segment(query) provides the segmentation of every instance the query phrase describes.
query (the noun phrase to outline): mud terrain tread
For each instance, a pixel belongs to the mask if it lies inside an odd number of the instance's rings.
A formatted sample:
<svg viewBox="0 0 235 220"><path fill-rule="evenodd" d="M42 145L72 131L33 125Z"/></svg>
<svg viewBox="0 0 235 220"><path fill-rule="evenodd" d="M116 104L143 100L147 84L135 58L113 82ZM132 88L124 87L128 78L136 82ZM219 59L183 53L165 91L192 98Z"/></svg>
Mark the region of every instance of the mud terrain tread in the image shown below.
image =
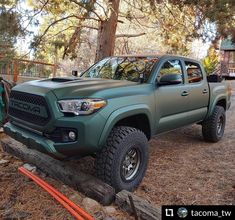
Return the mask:
<svg viewBox="0 0 235 220"><path fill-rule="evenodd" d="M218 118L221 114L225 116L225 111L223 107L219 106L215 106L215 108L211 116L206 120L202 123L202 131L204 139L209 142L217 142L223 137L219 137L217 133L217 122Z"/></svg>
<svg viewBox="0 0 235 220"><path fill-rule="evenodd" d="M112 180L112 166L115 155L120 147L120 145L124 139L128 137L131 133L134 133L145 137L145 134L141 131L137 129L132 127L122 126L118 126L113 129L107 139L106 144L102 149L97 155L95 164L97 177L117 189L116 185L115 184ZM143 140L147 142L147 137L146 140Z"/></svg>

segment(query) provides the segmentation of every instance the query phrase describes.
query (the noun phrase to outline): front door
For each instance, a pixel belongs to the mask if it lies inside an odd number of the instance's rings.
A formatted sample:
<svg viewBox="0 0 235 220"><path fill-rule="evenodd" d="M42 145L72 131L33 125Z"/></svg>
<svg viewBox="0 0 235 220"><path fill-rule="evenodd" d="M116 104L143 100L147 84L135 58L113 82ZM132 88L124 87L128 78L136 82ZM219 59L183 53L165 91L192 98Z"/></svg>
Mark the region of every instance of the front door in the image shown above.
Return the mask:
<svg viewBox="0 0 235 220"><path fill-rule="evenodd" d="M182 83L173 85L175 84L157 86L155 93L156 106L157 124L157 133L162 133L162 132L171 130L181 126L187 123L184 118L187 111L189 107L188 90L188 86L186 85L182 62L178 59L172 59L164 62L160 68L160 70L157 74L157 81L160 81L161 77L166 74L179 74L182 78Z"/></svg>

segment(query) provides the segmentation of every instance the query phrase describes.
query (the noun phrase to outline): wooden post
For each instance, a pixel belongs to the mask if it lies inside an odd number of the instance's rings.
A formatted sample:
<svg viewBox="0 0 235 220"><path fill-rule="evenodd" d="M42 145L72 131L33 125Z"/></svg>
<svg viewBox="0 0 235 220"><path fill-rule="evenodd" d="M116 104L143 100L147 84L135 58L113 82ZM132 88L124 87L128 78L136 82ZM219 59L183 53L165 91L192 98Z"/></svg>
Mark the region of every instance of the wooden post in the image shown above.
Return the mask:
<svg viewBox="0 0 235 220"><path fill-rule="evenodd" d="M13 61L13 82L16 83L17 83L18 79L19 72L18 71L18 62L17 61Z"/></svg>
<svg viewBox="0 0 235 220"><path fill-rule="evenodd" d="M10 73L10 64L11 63L7 62L7 69L6 73L9 77Z"/></svg>
<svg viewBox="0 0 235 220"><path fill-rule="evenodd" d="M53 69L53 78L57 76L56 75L57 66L58 65L54 64Z"/></svg>
<svg viewBox="0 0 235 220"><path fill-rule="evenodd" d="M137 196L132 193L125 190L122 190L122 191L116 194L115 204L120 208L125 211L126 211L131 214L134 214L135 212L139 219L144 220L161 220L161 212L160 208L157 208L152 205L145 200ZM130 198L131 196L131 200L130 202ZM134 209L133 211L133 207L134 205Z"/></svg>

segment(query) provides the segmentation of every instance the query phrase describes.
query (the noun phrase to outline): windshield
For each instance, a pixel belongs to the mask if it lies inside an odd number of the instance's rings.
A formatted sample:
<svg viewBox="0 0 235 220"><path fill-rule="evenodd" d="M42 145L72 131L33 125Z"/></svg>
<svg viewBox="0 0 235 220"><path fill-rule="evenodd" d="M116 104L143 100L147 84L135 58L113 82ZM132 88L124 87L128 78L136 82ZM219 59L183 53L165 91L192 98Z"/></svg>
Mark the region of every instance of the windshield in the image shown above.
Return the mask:
<svg viewBox="0 0 235 220"><path fill-rule="evenodd" d="M152 69L155 63L157 62L158 58L156 57L108 57L98 62L82 74L82 77L95 78L109 79L120 80L126 80L136 82L142 80L142 82L146 82L149 78Z"/></svg>

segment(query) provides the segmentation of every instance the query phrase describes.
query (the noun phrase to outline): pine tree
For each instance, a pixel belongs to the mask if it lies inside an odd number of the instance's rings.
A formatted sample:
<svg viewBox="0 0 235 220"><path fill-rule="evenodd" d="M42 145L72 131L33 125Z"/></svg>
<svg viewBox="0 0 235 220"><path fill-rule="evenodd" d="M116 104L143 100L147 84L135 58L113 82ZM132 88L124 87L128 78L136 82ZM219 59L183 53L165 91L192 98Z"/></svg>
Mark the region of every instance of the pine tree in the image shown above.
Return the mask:
<svg viewBox="0 0 235 220"><path fill-rule="evenodd" d="M93 0L49 0L44 0L39 2L35 0L30 0L32 5L36 11L43 12L45 16L50 18L48 24L44 23L44 28L35 39L32 46L38 48L48 42L47 37L50 43L53 37L51 30L57 27L63 26L58 33L55 33L54 37L62 36L59 40L59 44L64 48L63 57L67 56L76 57L76 48L80 47L83 42L87 40L84 33L88 33L87 29L97 30L96 49L96 61L106 56L113 55L116 39L116 32L123 19L119 20L120 16L132 22L138 23L135 27L144 30L145 24L140 22L135 14L140 14L151 22L151 26L155 26L155 30L162 38L162 44L166 45L168 53L178 53L186 55L189 53L187 44L195 39L201 38L206 41L211 40L217 37L231 35L235 37L234 28L235 24L234 20L235 6L234 0L137 0L103 0L99 1ZM122 5L129 5L129 11L122 12ZM62 43L60 39L64 39ZM58 42L57 38L55 41Z"/></svg>
<svg viewBox="0 0 235 220"><path fill-rule="evenodd" d="M21 35L23 33L22 28L20 22L20 14L17 13L15 9L16 5L17 5L17 1L11 0L0 0L0 55L6 57L13 55L14 55L14 45L16 42L17 37Z"/></svg>

